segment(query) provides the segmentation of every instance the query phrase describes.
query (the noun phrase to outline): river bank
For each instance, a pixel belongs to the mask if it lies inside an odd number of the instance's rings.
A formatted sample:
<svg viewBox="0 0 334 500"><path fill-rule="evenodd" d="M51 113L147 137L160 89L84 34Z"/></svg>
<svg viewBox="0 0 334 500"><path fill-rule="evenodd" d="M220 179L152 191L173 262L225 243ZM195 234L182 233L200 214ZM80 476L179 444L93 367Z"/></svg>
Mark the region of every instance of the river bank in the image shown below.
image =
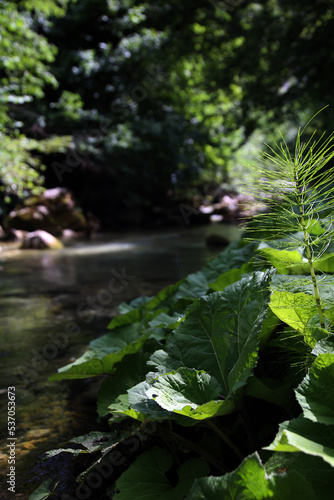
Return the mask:
<svg viewBox="0 0 334 500"><path fill-rule="evenodd" d="M84 351L89 341L103 334L111 318L118 314L117 307L123 301L129 301L136 297L155 294L164 287L199 269L211 258L219 253L219 248L209 248L206 244L206 236L217 232L232 242L240 236L238 227L231 225L215 225L190 227L177 231L136 232L102 235L95 241L72 240L64 249L59 251L21 250L8 246L1 252L2 266L2 285L0 293L1 331L1 390L11 386L16 386L17 468L17 498L27 498L36 485L45 480L39 458L42 453L75 436L89 431L93 421L96 429L96 415L94 399L99 381L81 382L49 382L47 378L60 367L70 362ZM108 285L113 273L133 278L117 293L108 294ZM7 390L1 394L1 435L6 437L6 404ZM74 326L80 331L79 335L65 336ZM3 471L7 468L7 455L2 454ZM38 467L31 473L37 463Z"/></svg>

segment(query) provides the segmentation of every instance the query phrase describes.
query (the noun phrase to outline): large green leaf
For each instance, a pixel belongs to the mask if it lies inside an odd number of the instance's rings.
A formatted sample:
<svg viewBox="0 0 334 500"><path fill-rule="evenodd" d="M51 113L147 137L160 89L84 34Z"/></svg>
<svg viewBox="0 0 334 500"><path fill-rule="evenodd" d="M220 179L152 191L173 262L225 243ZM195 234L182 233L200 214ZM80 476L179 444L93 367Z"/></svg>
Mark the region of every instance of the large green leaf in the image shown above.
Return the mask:
<svg viewBox="0 0 334 500"><path fill-rule="evenodd" d="M270 306L271 309L279 319L302 334L306 343L313 348L316 342L325 337L328 333L320 327L320 324L318 316L318 311L314 297L301 292L295 293L280 291L274 291L271 297Z"/></svg>
<svg viewBox="0 0 334 500"><path fill-rule="evenodd" d="M283 250L271 247L267 244L261 243L258 248L259 254L273 266L276 268L279 273L284 274L300 274L305 272L305 266L308 262L304 263L302 254L297 250ZM306 268L307 273L307 267Z"/></svg>
<svg viewBox="0 0 334 500"><path fill-rule="evenodd" d="M314 297L314 288L311 276L309 275L291 276L276 274L272 277L271 288L273 291L288 292L296 293L301 292ZM318 277L317 282L322 304L325 308L332 307L334 303L333 289L334 285L334 277L330 275L323 275Z"/></svg>
<svg viewBox="0 0 334 500"><path fill-rule="evenodd" d="M159 342L166 339L171 331L177 327L179 323L183 320L183 316L179 313L173 313L173 315L166 314L165 312L158 312L162 310L160 309L155 311L157 314L152 320L148 321L148 328L149 329L145 330L150 332L150 337L155 339Z"/></svg>
<svg viewBox="0 0 334 500"><path fill-rule="evenodd" d="M117 364L115 374L111 375L103 381L99 390L97 402L97 408L99 416L106 416L110 411L109 406L114 403L114 411L118 408L127 409L129 406L127 391L129 389L144 379L147 372L147 367L146 362L148 355L143 353L137 353L130 356L126 356Z"/></svg>
<svg viewBox="0 0 334 500"><path fill-rule="evenodd" d="M150 373L149 376L154 379L157 377L157 374L164 374L172 371L176 371L178 368L182 367L182 363L178 360L171 358L166 351L161 349L154 352L150 357L149 361L147 362L148 366L154 367L154 372Z"/></svg>
<svg viewBox="0 0 334 500"><path fill-rule="evenodd" d="M325 253L323 257L315 261L314 265L315 269L325 273L334 273L334 254L332 253Z"/></svg>
<svg viewBox="0 0 334 500"><path fill-rule="evenodd" d="M301 416L288 422L282 423L279 427L279 431L273 443L264 449L284 452L303 452L307 454L320 457L329 464L334 467L334 426L317 423Z"/></svg>
<svg viewBox="0 0 334 500"><path fill-rule="evenodd" d="M315 422L334 425L334 397L333 393L334 383L334 354L320 354L314 361L310 370L296 390L296 396L305 417Z"/></svg>
<svg viewBox="0 0 334 500"><path fill-rule="evenodd" d="M259 272L244 277L221 292L216 292L201 298L187 309L186 318L170 336L166 343L167 353L161 350L153 354L148 364L155 366L156 371L147 375L146 380L128 391L131 409L122 412L130 416L130 410L151 418L162 419L166 418L187 417L194 419L203 419L230 413L235 409L231 395L246 383L257 361L258 337L266 314L270 291L268 285L272 273L268 272Z"/></svg>
<svg viewBox="0 0 334 500"><path fill-rule="evenodd" d="M249 263L245 263L239 268L234 268L218 276L218 277L215 281L208 284L211 289L215 291L222 291L223 289L241 279L243 274L249 273L252 269L252 265Z"/></svg>
<svg viewBox="0 0 334 500"><path fill-rule="evenodd" d="M319 457L309 455L299 452L292 453L274 452L272 456L265 464L265 468L268 474L273 473L283 474L287 472L296 471L303 475L311 484L319 499L324 500L333 500L334 468Z"/></svg>
<svg viewBox="0 0 334 500"><path fill-rule="evenodd" d="M110 421L114 422L118 422L123 419L129 417L139 421L144 422L146 415L140 411L135 410L134 408L130 406L129 395L128 393L124 393L117 396L117 397L108 407L108 411L111 415ZM154 418L158 420L159 418L153 411L152 413ZM164 418L165 417L164 416L160 418Z"/></svg>
<svg viewBox="0 0 334 500"><path fill-rule="evenodd" d="M122 303L120 306L120 310L123 314L112 319L108 326L108 329L113 329L119 326L145 320L153 319L156 315L151 313L159 306L160 308L172 297L173 297L178 290L181 283L183 283L184 279L163 289L155 296L151 298L144 297L140 297L134 300L128 305Z"/></svg>
<svg viewBox="0 0 334 500"><path fill-rule="evenodd" d="M177 410L181 410L184 406L189 405L194 408L207 402L218 398L222 389L216 379L204 372L199 372L193 369L181 368L178 371L159 376L153 383L148 393L162 407L170 411Z"/></svg>
<svg viewBox="0 0 334 500"><path fill-rule="evenodd" d="M137 353L145 343L149 335L149 331L141 335L141 323L137 322L130 324L121 326L109 333L91 342L87 351L79 358L74 362L59 369L57 374L51 375L50 380L72 379L89 377L106 374L110 374L114 372L114 365L118 362L122 360L125 355Z"/></svg>
<svg viewBox="0 0 334 500"><path fill-rule="evenodd" d="M317 309L314 297L305 294L301 292L297 293L274 291L271 297L270 307L275 314L284 322L301 333L304 333L309 320L317 314Z"/></svg>
<svg viewBox="0 0 334 500"><path fill-rule="evenodd" d="M266 312L269 295L269 287L270 273L256 272L227 287L221 292L216 292L201 298L188 308L186 318L167 340L167 350L171 358L179 361L183 366L205 371L216 378L222 387L222 397L232 393L245 384L257 361L257 351L258 337Z"/></svg>
<svg viewBox="0 0 334 500"><path fill-rule="evenodd" d="M152 299L150 297L142 295L134 299L129 303L123 302L118 306L118 310L121 315L125 315L124 314L129 312L132 310L137 309L145 304Z"/></svg>
<svg viewBox="0 0 334 500"><path fill-rule="evenodd" d="M145 381L140 383L128 390L128 398L124 395L118 398L116 402L109 406L110 411L142 421L146 419L160 421L168 419L177 421L181 426L191 426L196 424L197 420L201 420L231 413L234 409L233 401L227 400L217 401L213 400L201 405L189 400L181 393L174 392L172 396L176 398L175 405L173 405L173 400L169 398L169 404L165 403L169 396L161 391L157 395L152 386L152 380L148 377L149 382ZM171 410L166 409L154 399L158 395L163 406L168 406ZM165 384L165 389L170 388Z"/></svg>
<svg viewBox="0 0 334 500"><path fill-rule="evenodd" d="M108 452L119 442L120 438L119 433L113 432L108 432L92 431L88 434L75 437L63 444L62 446L66 445L66 447L62 447L46 452L46 456L49 458L62 453L68 453L76 456L80 454L84 454L101 452L103 454ZM74 444L76 448L68 447ZM128 437L126 434L121 437ZM131 435L129 431L127 435Z"/></svg>
<svg viewBox="0 0 334 500"><path fill-rule="evenodd" d="M163 500L182 499L188 491L196 477L206 475L209 471L207 464L200 459L192 459L180 466L177 472L178 478L178 482L175 487L170 483L166 476L166 472L172 467L173 459L169 452L165 449L154 447L137 458L135 462L128 468L116 482L116 492L114 496L115 500Z"/></svg>
<svg viewBox="0 0 334 500"><path fill-rule="evenodd" d="M209 284L217 279L218 276L234 268L239 268L244 264L249 262L253 255L256 244L252 243L242 247L243 241L237 241L232 243L221 253L217 257L211 261L199 271L186 277L184 281L180 286L175 296L176 299L182 299L186 297L194 299L206 294L209 289Z"/></svg>
<svg viewBox="0 0 334 500"><path fill-rule="evenodd" d="M230 400L221 401L221 387L215 378L204 372L199 372L193 369L181 368L176 372L168 373L160 376L154 381L146 393L148 398L152 398L155 401L164 409L199 420L230 413L234 410L234 403Z"/></svg>
<svg viewBox="0 0 334 500"><path fill-rule="evenodd" d="M175 329L178 325L178 323L182 320L183 316L175 312L173 315L169 315L163 312L159 314L153 319L148 323L151 328L158 327L164 327L170 329Z"/></svg>
<svg viewBox="0 0 334 500"><path fill-rule="evenodd" d="M270 498L277 499L312 500L316 500L316 496L311 486L303 475L295 471L288 474L266 476L265 470L256 452L245 459L236 470L221 477L209 477L196 479L185 500L236 500L240 499L245 500L266 500Z"/></svg>
<svg viewBox="0 0 334 500"><path fill-rule="evenodd" d="M328 337L317 342L312 351L312 352L316 357L320 354L334 354L334 335L333 335L328 336Z"/></svg>
<svg viewBox="0 0 334 500"><path fill-rule="evenodd" d="M121 326L137 322L139 322L142 318L141 308L137 308L139 309L132 309L123 314L119 315L112 319L107 328L111 330Z"/></svg>
<svg viewBox="0 0 334 500"><path fill-rule="evenodd" d="M28 500L45 500L51 496L53 491L56 486L53 479L48 479L45 481L30 495Z"/></svg>
<svg viewBox="0 0 334 500"><path fill-rule="evenodd" d="M147 416L152 419L157 420L162 420L170 418L173 414L171 412L164 409L152 398L148 397L147 392L150 390L151 386L148 382L144 381L135 386L128 390L128 400L131 407L127 410L123 410L119 409L119 411L125 415L142 420Z"/></svg>

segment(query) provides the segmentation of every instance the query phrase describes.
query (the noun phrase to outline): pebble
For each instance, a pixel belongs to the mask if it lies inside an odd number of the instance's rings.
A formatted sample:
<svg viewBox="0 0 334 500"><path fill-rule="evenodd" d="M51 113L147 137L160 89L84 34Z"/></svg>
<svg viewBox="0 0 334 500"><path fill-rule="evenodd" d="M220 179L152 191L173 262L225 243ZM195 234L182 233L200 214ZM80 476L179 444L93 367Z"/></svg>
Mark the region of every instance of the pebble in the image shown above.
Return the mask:
<svg viewBox="0 0 334 500"><path fill-rule="evenodd" d="M25 441L20 443L20 446L25 449L30 450L34 449L36 446L36 442L32 441Z"/></svg>
<svg viewBox="0 0 334 500"><path fill-rule="evenodd" d="M27 431L24 437L24 440L27 441L44 437L48 436L52 433L52 429L32 429L28 431Z"/></svg>

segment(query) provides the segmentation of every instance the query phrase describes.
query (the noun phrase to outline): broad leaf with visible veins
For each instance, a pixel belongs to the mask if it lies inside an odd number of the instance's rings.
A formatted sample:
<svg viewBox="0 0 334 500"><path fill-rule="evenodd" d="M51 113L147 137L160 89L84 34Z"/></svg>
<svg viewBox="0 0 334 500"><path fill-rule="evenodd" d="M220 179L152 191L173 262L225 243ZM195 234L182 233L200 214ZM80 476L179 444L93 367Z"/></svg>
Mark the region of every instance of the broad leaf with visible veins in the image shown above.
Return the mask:
<svg viewBox="0 0 334 500"><path fill-rule="evenodd" d="M257 362L258 335L266 315L269 296L270 291L268 285L271 273L256 272L227 287L221 292L216 292L201 298L188 308L185 320L180 325L173 333L167 341L167 350L171 358L179 361L182 366L205 371L214 377L222 387L222 395L226 396L232 393L245 384Z"/></svg>
<svg viewBox="0 0 334 500"><path fill-rule="evenodd" d="M296 471L286 474L279 474L267 476L264 468L257 453L255 453L245 459L236 470L221 477L209 476L210 477L196 479L189 493L186 497L186 500L251 500L285 499L304 500L316 500L317 498L311 486L305 477Z"/></svg>
<svg viewBox="0 0 334 500"><path fill-rule="evenodd" d="M166 472L173 466L173 459L169 452L165 449L154 447L137 458L135 462L128 468L116 482L116 492L114 496L115 500L133 500L137 499L154 500L177 500L183 498L190 488L196 477L205 476L209 471L209 466L202 460L197 458L189 460L181 465L177 470L178 482L174 487L166 477Z"/></svg>
<svg viewBox="0 0 334 500"><path fill-rule="evenodd" d="M115 364L123 359L125 355L137 353L143 346L150 334L149 331L141 335L141 324L137 322L136 323L120 326L109 333L91 342L87 351L79 358L74 362L59 369L57 373L51 376L50 380L72 379L89 377L113 373Z"/></svg>
<svg viewBox="0 0 334 500"><path fill-rule="evenodd" d="M259 272L246 276L223 290L201 298L187 309L186 318L170 336L166 344L167 354L160 350L153 355L149 364L154 365L158 373L150 372L145 381L128 390L131 408L149 418L165 418L188 417L194 420L200 420L230 413L235 409L233 395L238 389L246 384L257 362L258 338L268 308L270 272ZM129 410L123 413L130 415Z"/></svg>
<svg viewBox="0 0 334 500"><path fill-rule="evenodd" d="M229 413L235 409L232 400L224 401L219 400L221 391L221 387L218 383L215 378L204 372L200 372L193 369L182 368L175 372L169 373L159 376L156 380L152 382L152 386L146 393L147 397L153 399L164 409L199 420Z"/></svg>
<svg viewBox="0 0 334 500"><path fill-rule="evenodd" d="M270 307L277 317L290 326L302 334L306 343L312 347L314 347L316 342L327 336L328 332L320 327L320 323L318 317L318 311L314 297L301 292L295 293L288 292L274 291L271 298Z"/></svg>
<svg viewBox="0 0 334 500"><path fill-rule="evenodd" d="M317 422L334 425L334 399L333 395L334 379L334 354L320 354L314 361L310 370L296 390L296 397L303 411L304 416L312 421Z"/></svg>
<svg viewBox="0 0 334 500"><path fill-rule="evenodd" d="M334 425L330 426L311 421L301 416L290 421L282 423L279 427L279 431L273 443L264 449L285 452L303 452L307 454L320 457L334 468Z"/></svg>

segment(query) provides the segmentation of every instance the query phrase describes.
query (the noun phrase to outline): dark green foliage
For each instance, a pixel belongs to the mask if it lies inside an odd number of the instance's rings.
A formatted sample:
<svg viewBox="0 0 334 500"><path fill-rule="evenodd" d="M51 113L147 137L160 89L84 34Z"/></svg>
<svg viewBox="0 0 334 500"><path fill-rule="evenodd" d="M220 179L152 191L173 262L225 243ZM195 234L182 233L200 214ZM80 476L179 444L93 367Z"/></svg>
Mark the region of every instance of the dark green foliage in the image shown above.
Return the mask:
<svg viewBox="0 0 334 500"><path fill-rule="evenodd" d="M332 390L334 358L331 345L332 333L319 326L311 278L293 275L274 275L275 269L249 272L256 253L256 245L241 242L233 244L199 272L167 288L151 299L142 298L119 308L124 313L112 320L107 334L92 342L89 350L73 364L63 368L52 378L68 378L106 374L97 400L100 417L109 416L110 431L80 436L52 453L71 453L75 457L91 453L90 467L80 475L80 480L88 479L104 463L116 455L121 466L110 476L104 476L103 488L113 498L134 500L142 495L154 498L218 499L225 498L237 499L241 495L245 498L330 498L333 470L332 428L333 420ZM319 285L327 315L331 319L334 303L331 291L332 275L325 275ZM197 297L189 294L191 284L198 287ZM243 269L242 275L235 271Z"/></svg>
<svg viewBox="0 0 334 500"><path fill-rule="evenodd" d="M284 141L278 151L261 155L279 167L261 181L259 191L265 190L275 197L276 209L274 214L259 214L258 219L279 220L281 229L276 240L269 229L262 240L245 245L243 240L234 243L201 270L168 287L152 298L142 297L120 307L121 314L112 320L107 334L91 342L88 351L73 363L59 370L51 379L105 376L98 399L98 408L101 418L109 414L110 435L105 435L109 445L103 449L96 448L96 437L89 435L76 438L85 451L73 450L72 446L51 452L79 454L98 452L99 456L80 477L85 476L114 449L121 450L130 434L136 433L136 456L113 479L108 476L105 486L111 498L129 499L154 498L206 499L273 498L327 499L330 495L334 463L334 407L333 400L334 364L332 323L334 318L332 235L331 221L333 189L325 183L330 172L321 168L332 157L331 136L323 143L301 143L299 130L294 151L291 155ZM327 210L323 219L316 196L319 190L326 194L321 203ZM327 270L321 277L317 274L323 265ZM147 425L153 425L153 431L147 436ZM296 226L300 233L290 233Z"/></svg>
<svg viewBox="0 0 334 500"><path fill-rule="evenodd" d="M277 138L276 124L288 128L332 101L333 76L332 61L333 2L318 1L306 3L269 0L258 3L249 0L164 2L88 0L66 2L15 2L6 0L1 11L1 20L6 32L0 42L1 69L0 80L1 85L0 122L6 135L19 153L12 178L8 174L9 159L5 155L0 175L6 194L28 195L33 187L44 182L49 187L63 185L71 188L85 209L100 215L107 225L159 220L161 208L167 211L194 186L212 180L219 183L242 178L245 174L235 155L242 144L260 142L263 134ZM58 146L51 151L37 152L24 138L42 139L58 136ZM329 108L316 118L317 128L332 127L332 114ZM38 160L40 156L47 168L42 174ZM73 136L71 146L62 137Z"/></svg>

